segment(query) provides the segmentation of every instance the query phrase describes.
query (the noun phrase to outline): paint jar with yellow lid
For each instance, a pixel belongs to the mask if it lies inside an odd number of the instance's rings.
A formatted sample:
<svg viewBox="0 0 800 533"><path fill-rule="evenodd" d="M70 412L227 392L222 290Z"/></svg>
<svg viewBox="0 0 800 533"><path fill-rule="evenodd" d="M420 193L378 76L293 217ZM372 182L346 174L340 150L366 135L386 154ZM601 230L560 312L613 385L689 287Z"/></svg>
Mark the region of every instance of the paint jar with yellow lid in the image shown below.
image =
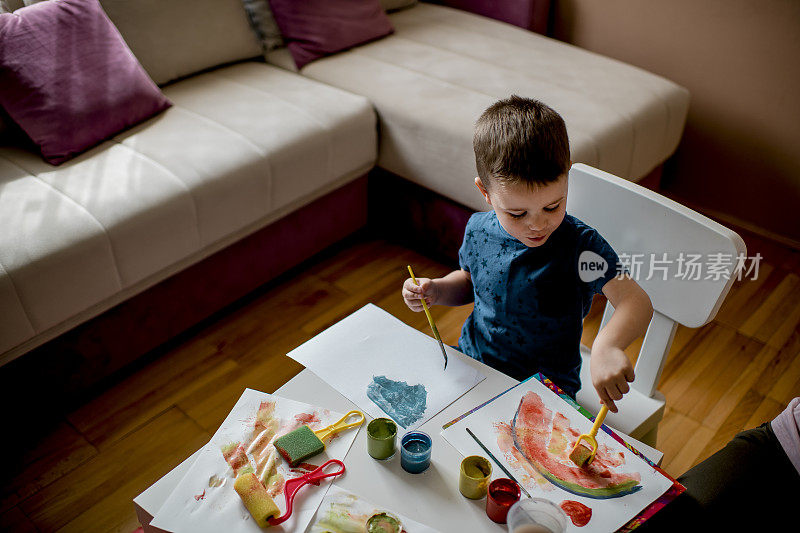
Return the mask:
<svg viewBox="0 0 800 533"><path fill-rule="evenodd" d="M466 497L472 499L480 499L487 495L487 489L491 479L492 467L488 459L481 456L468 456L461 462L459 478L459 491Z"/></svg>

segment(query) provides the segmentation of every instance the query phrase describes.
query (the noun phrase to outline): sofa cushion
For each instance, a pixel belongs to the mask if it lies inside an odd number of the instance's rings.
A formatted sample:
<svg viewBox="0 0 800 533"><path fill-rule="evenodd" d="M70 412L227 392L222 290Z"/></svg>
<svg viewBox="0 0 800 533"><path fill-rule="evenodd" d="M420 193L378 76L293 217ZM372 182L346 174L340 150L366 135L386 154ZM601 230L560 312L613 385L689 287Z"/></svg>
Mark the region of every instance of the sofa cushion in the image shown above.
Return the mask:
<svg viewBox="0 0 800 533"><path fill-rule="evenodd" d="M347 177L371 167L377 155L376 122L374 112L366 99L260 63L246 62L196 76L165 88L165 93L174 103L176 109L167 114L168 120L153 120L118 137L121 142L146 155L175 174L191 180L187 185L194 193L199 210L199 231L204 244L210 244L269 213L307 203L315 194ZM234 169L241 174L231 176Z"/></svg>
<svg viewBox="0 0 800 533"><path fill-rule="evenodd" d="M160 85L175 79L224 64L255 57L261 55L261 48L249 22L241 0L101 0L102 5L111 20L117 27L130 48L154 81Z"/></svg>
<svg viewBox="0 0 800 533"><path fill-rule="evenodd" d="M390 34L393 30L383 9L377 0L306 0L299 2L292 0L269 0L276 21L298 68L302 67L311 61Z"/></svg>
<svg viewBox="0 0 800 533"><path fill-rule="evenodd" d="M82 206L65 197L60 191L33 177L30 172L6 158L12 151L8 148L0 148L0 228L5 228L0 234L0 313L3 317L0 328L0 351L7 350L66 317L82 311L121 288L116 272L113 252L100 222ZM35 154L21 153L33 162L45 165Z"/></svg>
<svg viewBox="0 0 800 533"><path fill-rule="evenodd" d="M0 15L0 105L39 147L44 158L52 164L59 164L100 141L167 108L170 104L140 66L96 0L54 0Z"/></svg>
<svg viewBox="0 0 800 533"><path fill-rule="evenodd" d="M245 62L193 77L164 88L175 106L55 169L33 154L18 148L0 147L0 316L0 364L154 284L358 176L373 166L377 153L376 118L368 100L259 62Z"/></svg>
<svg viewBox="0 0 800 533"><path fill-rule="evenodd" d="M312 63L302 68L302 75L369 97L380 117L381 137L379 166L476 209L485 209L485 202L471 182L476 173L471 135L475 121L488 105L513 93L542 100L564 116L570 137L572 161L585 163L633 180L643 177L676 149L688 110L689 92L676 84L646 71L510 25L447 7L423 3L389 15L396 33L386 38Z"/></svg>

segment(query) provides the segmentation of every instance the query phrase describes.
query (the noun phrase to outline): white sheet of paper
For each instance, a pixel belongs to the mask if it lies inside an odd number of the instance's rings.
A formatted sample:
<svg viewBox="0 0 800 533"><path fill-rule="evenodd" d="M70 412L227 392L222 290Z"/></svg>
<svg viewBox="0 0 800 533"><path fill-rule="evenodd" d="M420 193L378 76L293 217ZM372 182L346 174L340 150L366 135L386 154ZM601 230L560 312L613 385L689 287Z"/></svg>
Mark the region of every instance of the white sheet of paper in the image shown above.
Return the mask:
<svg viewBox="0 0 800 533"><path fill-rule="evenodd" d="M480 372L457 357L457 351L446 345L449 362L446 370L437 340L414 329L373 304L368 304L287 354L308 368L374 418L389 416L406 430L418 427L468 391L485 378ZM373 397L388 398L380 407L367 393L371 386Z"/></svg>
<svg viewBox="0 0 800 533"><path fill-rule="evenodd" d="M355 531L364 531L364 527L368 518L376 513L387 512L399 519L405 533L435 533L439 531L415 521L391 509L377 507L362 497L333 484L320 505L314 518L305 533L349 533Z"/></svg>
<svg viewBox="0 0 800 533"><path fill-rule="evenodd" d="M601 429L596 436L599 448L606 446L612 454L621 454L625 463L611 470L617 473L638 473L641 477L639 490L630 494L602 499L598 499L582 496L566 491L538 475L531 475L529 471L518 466L519 462L502 451L498 441L499 435L498 424L511 424L523 397L530 391L538 395L551 416L545 423L550 430L557 412L564 415L570 426L580 434L590 433L592 423L573 407L536 379L531 378L470 415L442 431L442 436L464 456L486 454L464 428L469 428L491 452L517 479L533 497L545 498L559 505L566 500L582 503L592 510L591 520L582 528L576 527L569 519L567 531L614 531L628 522L672 486L673 482L615 440ZM493 461L493 477L506 477ZM567 457L561 464L574 467ZM577 435L571 435L569 450Z"/></svg>
<svg viewBox="0 0 800 533"><path fill-rule="evenodd" d="M222 447L233 442L247 442L252 436L256 414L263 402L275 402L274 418L280 422L279 436L298 427L309 418L296 416L302 414L315 416L320 422L309 422L311 429L319 429L340 420L343 414L250 389L246 389L216 433L202 450L194 463L156 514L150 525L172 532L211 533L259 533L263 531L252 518L233 487L235 479L232 468L223 456ZM292 517L280 526L270 527L271 531L304 531L330 485L337 478L329 478L318 486L308 485L301 489L295 497ZM331 458L343 460L361 428L344 431L326 443L326 451L307 460L310 464L321 465ZM277 469L284 479L296 477L307 470L294 470L278 455ZM286 508L284 493L281 489L273 498L283 514ZM258 454L248 453L248 461L257 467ZM264 448L271 453L274 447L271 443ZM327 471L335 470L338 466L328 466Z"/></svg>

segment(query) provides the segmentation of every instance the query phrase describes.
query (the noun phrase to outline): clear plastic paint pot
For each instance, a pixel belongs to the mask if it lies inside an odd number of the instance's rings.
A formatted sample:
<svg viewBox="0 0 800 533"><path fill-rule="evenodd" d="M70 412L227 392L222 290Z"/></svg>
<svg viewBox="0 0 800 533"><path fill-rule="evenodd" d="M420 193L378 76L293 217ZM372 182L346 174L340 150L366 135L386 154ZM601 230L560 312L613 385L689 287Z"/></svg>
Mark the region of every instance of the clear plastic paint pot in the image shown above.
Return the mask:
<svg viewBox="0 0 800 533"><path fill-rule="evenodd" d="M522 500L512 505L508 512L507 519L509 533L565 533L567 525L567 517L564 511L557 505L549 500L541 498L531 498Z"/></svg>

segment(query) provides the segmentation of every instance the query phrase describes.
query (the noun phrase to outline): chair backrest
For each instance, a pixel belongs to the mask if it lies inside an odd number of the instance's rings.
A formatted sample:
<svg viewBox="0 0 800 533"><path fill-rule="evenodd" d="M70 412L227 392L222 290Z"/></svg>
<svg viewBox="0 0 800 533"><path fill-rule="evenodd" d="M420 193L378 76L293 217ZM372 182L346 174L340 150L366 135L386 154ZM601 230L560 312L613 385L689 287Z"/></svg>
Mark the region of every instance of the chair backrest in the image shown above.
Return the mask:
<svg viewBox="0 0 800 533"><path fill-rule="evenodd" d="M682 205L639 185L583 164L576 164L571 167L567 208L568 212L596 229L618 253L632 275L650 297L655 311L637 361L635 388L649 396L653 394L674 335L677 323L690 327L699 327L713 319L733 283L746 254L745 244L737 233ZM613 308L609 303L604 313L601 328L610 318Z"/></svg>

